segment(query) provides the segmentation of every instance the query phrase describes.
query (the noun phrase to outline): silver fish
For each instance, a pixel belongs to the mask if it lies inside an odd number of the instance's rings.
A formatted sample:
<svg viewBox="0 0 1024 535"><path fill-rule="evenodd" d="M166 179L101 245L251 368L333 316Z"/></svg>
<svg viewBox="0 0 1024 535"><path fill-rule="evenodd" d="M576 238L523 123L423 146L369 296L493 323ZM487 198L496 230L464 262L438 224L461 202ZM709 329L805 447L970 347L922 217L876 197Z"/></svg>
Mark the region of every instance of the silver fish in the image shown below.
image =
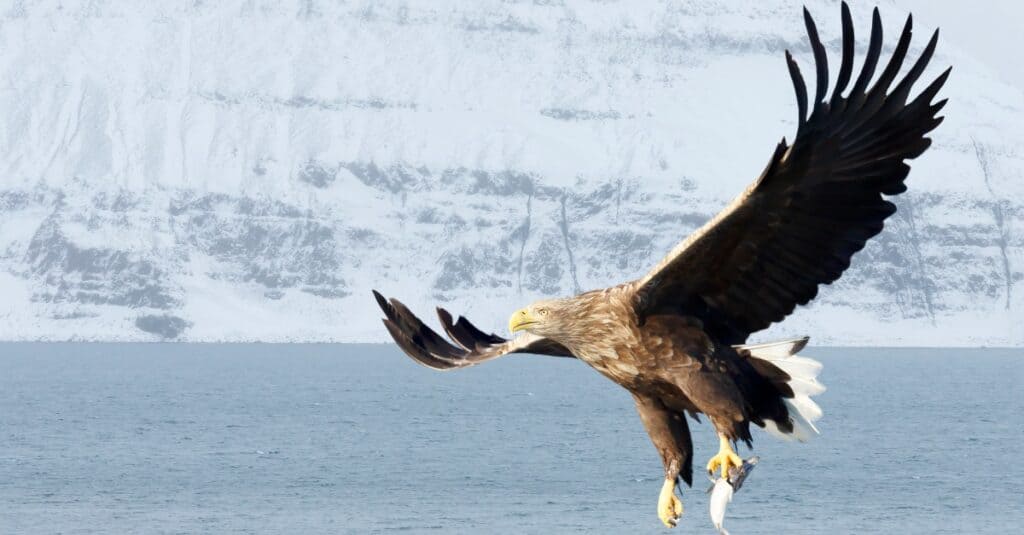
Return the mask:
<svg viewBox="0 0 1024 535"><path fill-rule="evenodd" d="M729 478L725 479L720 476L716 479L709 475L712 484L707 491L711 495L709 509L711 519L714 526L720 535L729 535L729 533L723 526L727 505L731 502L734 493L740 489L743 483L759 460L758 455L743 461L742 467L730 467Z"/></svg>

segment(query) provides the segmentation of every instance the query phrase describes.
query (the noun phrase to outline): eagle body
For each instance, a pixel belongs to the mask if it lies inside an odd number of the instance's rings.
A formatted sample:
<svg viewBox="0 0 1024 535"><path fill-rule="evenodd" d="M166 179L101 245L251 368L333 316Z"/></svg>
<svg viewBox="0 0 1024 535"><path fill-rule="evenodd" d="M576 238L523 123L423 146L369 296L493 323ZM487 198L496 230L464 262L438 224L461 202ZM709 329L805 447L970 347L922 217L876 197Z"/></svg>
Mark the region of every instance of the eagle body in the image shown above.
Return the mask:
<svg viewBox="0 0 1024 535"><path fill-rule="evenodd" d="M656 509L665 526L674 527L682 514L682 503L675 493L678 479L692 485L692 446L687 415L705 414L720 436L719 452L707 463L708 472L721 468L724 477L743 463L732 447L738 440L752 445L751 424L783 438L804 441L818 434L813 422L823 414L811 397L825 390L817 380L822 365L798 354L809 338L749 345L748 337L783 319L816 296L820 288L837 280L868 241L884 229L884 223L897 209L886 197L905 192L910 160L922 155L932 142L926 135L943 121L938 114L947 100L933 101L949 76L949 68L911 98L911 91L934 53L939 33L935 32L914 62L904 69L912 34L912 20L909 16L886 64L879 63L883 48L881 16L875 8L863 63L855 74L856 41L849 7L842 2L842 52L835 81L831 84L828 56L811 15L804 9L804 21L814 58L816 89L811 97L796 62L787 50L786 63L797 101L797 132L791 144L784 137L773 151L763 172L730 205L675 247L645 275L636 280L566 298L540 300L512 314L509 323L512 339L484 332L463 317L436 310L447 340L428 326L399 301L373 293L385 316L383 324L401 349L420 364L436 370L451 370L474 366L509 354L526 353L578 359L631 392L640 418L663 462L665 477Z"/></svg>
<svg viewBox="0 0 1024 535"><path fill-rule="evenodd" d="M570 326L562 326L562 333L551 337L604 376L637 395L648 397L675 411L693 414L703 413L731 440L751 441L749 422L762 426L765 419L777 420L778 425L788 429L787 413L782 401L783 396L792 395L783 382L774 384L733 347L716 341L704 330L700 319L679 315L654 315L641 321L630 302L636 290L632 285L620 285L607 289L590 292L551 305L560 310L572 310ZM758 366L778 377L783 374L769 362L763 360Z"/></svg>

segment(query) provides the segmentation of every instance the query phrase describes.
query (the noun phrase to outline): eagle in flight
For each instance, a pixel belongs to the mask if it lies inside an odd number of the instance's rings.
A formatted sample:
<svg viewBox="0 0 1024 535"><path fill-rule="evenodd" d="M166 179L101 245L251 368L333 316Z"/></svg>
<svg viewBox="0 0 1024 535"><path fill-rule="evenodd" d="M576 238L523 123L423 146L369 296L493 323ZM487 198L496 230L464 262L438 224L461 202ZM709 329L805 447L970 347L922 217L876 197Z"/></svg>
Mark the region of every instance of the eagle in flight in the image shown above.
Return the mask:
<svg viewBox="0 0 1024 535"><path fill-rule="evenodd" d="M524 332L510 340L481 331L466 319L438 309L439 322L452 341L448 342L397 301L373 292L385 315L384 325L401 348L417 362L440 371L469 367L516 352L577 358L631 392L641 420L663 461L665 477L656 509L665 526L674 527L683 511L675 490L680 479L692 486L692 445L686 415L706 414L718 433L721 448L706 465L708 471L721 470L723 476L742 463L732 446L739 440L751 444L751 423L784 438L805 440L818 433L813 423L823 412L810 397L825 390L817 380L820 363L797 355L809 338L753 345L746 344L749 336L780 320L815 297L820 286L838 280L854 256L897 209L886 197L904 192L909 160L920 156L932 142L926 135L943 121L938 114L947 100L932 101L948 77L949 68L911 100L911 87L923 72L937 46L937 31L900 80L896 81L910 46L913 19L909 16L890 59L874 81L883 43L881 19L875 8L866 56L855 81L853 77L855 38L849 7L842 3L842 55L835 84L830 94L828 59L812 17L804 9L804 20L815 62L816 91L812 102L796 62L787 50L786 60L797 98L798 128L792 144L782 138L761 175L719 214L675 247L665 258L640 279L570 297L538 301L513 313L508 323L511 333Z"/></svg>

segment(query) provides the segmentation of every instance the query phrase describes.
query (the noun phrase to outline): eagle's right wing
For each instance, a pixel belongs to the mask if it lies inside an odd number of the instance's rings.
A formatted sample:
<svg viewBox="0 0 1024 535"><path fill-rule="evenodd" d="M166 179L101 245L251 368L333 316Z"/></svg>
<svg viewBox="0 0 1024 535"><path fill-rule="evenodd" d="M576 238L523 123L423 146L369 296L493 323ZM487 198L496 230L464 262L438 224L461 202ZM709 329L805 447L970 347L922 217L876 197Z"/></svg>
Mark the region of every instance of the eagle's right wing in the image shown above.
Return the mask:
<svg viewBox="0 0 1024 535"><path fill-rule="evenodd" d="M904 181L911 167L905 161L918 157L932 142L926 135L943 121L937 114L947 101L932 102L949 75L948 69L911 100L911 86L920 78L935 49L939 34L935 33L901 80L897 79L910 46L913 19L908 18L888 64L869 89L882 49L881 18L875 9L866 60L851 90L845 91L853 75L854 41L852 18L846 3L842 3L842 57L835 87L830 98L827 54L811 16L805 11L805 21L815 59L817 86L812 109L808 105L807 88L793 58L786 55L797 98L798 122L794 144L780 143L761 177L720 214L681 243L645 277L635 283L635 310L639 319L661 314L678 314L700 318L706 331L721 343L743 344L751 333L767 328L816 296L820 286L837 280L850 265L851 257L884 228L884 221L895 212L895 205L885 198L906 191Z"/></svg>
<svg viewBox="0 0 1024 535"><path fill-rule="evenodd" d="M529 353L565 357L575 357L568 349L552 340L527 333L510 340L491 334L484 333L463 317L454 322L450 313L440 307L436 310L445 331L456 344L450 343L416 317L408 308L396 299L387 299L375 290L374 296L387 317L382 321L400 348L417 362L427 367L438 370L448 370L468 367L512 353Z"/></svg>

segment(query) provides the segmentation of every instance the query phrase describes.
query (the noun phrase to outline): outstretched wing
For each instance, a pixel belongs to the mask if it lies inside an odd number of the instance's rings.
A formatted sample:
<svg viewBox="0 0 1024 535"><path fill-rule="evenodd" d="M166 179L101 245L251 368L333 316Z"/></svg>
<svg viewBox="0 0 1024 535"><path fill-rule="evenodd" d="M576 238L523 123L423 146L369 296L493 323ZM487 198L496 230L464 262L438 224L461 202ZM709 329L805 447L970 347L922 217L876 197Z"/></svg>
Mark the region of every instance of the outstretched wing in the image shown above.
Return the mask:
<svg viewBox="0 0 1024 535"><path fill-rule="evenodd" d="M512 353L530 353L564 357L574 357L572 353L563 346L548 339L527 333L512 340L508 340L493 334L485 334L463 317L454 322L451 314L442 308L437 309L439 318L445 331L456 344L451 343L427 326L396 298L388 300L374 289L374 296L385 314L384 324L398 345L417 362L432 369L447 370L468 367Z"/></svg>
<svg viewBox="0 0 1024 535"><path fill-rule="evenodd" d="M936 115L947 101L931 102L948 77L948 69L908 104L908 95L933 54L938 36L937 30L905 77L890 91L910 46L912 21L909 17L891 59L871 89L866 89L875 71L883 43L879 10L874 10L870 44L862 70L847 96L843 96L853 71L854 33L848 6L842 3L843 53L835 89L827 99L829 79L826 53L810 15L804 10L805 21L816 64L817 87L811 115L807 117L807 90L794 59L785 53L796 94L799 114L797 134L792 146L781 141L762 175L728 207L674 249L649 274L635 282L635 307L640 319L655 314L684 314L701 318L707 331L723 343L740 344L753 332L764 329L815 297L820 285L835 282L849 265L852 255L883 229L883 221L895 212L895 206L882 196L902 194L910 167L903 161L920 156L932 141L924 136L943 121Z"/></svg>

